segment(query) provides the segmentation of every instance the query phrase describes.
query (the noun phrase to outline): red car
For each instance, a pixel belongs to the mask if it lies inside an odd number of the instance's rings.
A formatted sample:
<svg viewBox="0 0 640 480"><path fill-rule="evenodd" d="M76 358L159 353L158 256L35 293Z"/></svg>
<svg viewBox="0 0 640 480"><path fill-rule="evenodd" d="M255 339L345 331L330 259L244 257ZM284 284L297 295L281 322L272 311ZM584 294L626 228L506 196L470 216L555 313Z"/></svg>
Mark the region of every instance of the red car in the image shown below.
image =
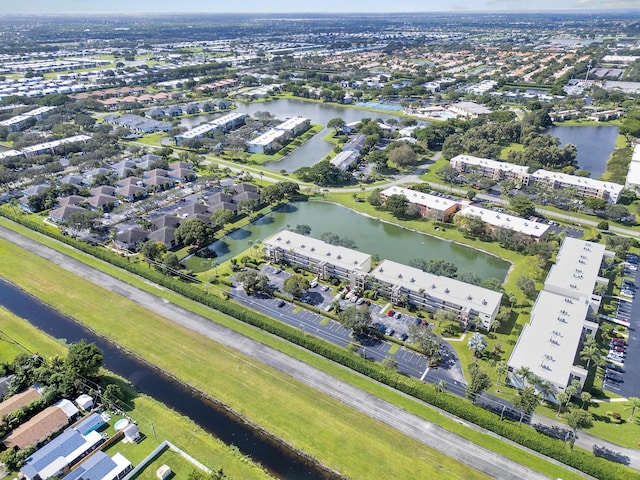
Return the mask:
<svg viewBox="0 0 640 480"><path fill-rule="evenodd" d="M394 310L390 310L387 312L387 316L390 317L392 317L395 313L395 311Z"/></svg>

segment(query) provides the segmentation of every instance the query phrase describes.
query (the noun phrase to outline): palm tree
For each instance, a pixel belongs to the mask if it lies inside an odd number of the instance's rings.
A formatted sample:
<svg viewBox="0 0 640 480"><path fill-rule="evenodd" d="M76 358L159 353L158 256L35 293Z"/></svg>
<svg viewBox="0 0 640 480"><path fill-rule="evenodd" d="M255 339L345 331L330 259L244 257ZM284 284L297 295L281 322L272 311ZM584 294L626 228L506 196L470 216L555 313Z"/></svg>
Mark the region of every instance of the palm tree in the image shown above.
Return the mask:
<svg viewBox="0 0 640 480"><path fill-rule="evenodd" d="M570 397L564 392L559 392L556 396L556 401L558 402L558 406L557 417L560 417L561 410L564 403L568 401Z"/></svg>
<svg viewBox="0 0 640 480"><path fill-rule="evenodd" d="M441 379L442 380L439 380L435 386L436 393L443 393L446 389L447 382Z"/></svg>
<svg viewBox="0 0 640 480"><path fill-rule="evenodd" d="M536 391L540 391L539 390L544 381L542 378L532 373L528 376L528 381L529 385L533 386Z"/></svg>
<svg viewBox="0 0 640 480"><path fill-rule="evenodd" d="M499 319L495 318L491 323L489 332L493 331L493 338L496 338L496 335L497 331L502 325Z"/></svg>
<svg viewBox="0 0 640 480"><path fill-rule="evenodd" d="M626 410L630 409L631 411L630 417L627 421L633 421L634 414L636 409L640 407L640 398L638 397L629 397L628 400L630 403L626 405Z"/></svg>
<svg viewBox="0 0 640 480"><path fill-rule="evenodd" d="M548 398L555 398L557 389L551 382L547 381L543 381L538 387L539 394L544 401L547 401Z"/></svg>
<svg viewBox="0 0 640 480"><path fill-rule="evenodd" d="M593 361L597 358L602 356L601 352L597 346L593 344L588 344L587 345L585 341L585 345L580 354L580 358L584 361L586 361L586 369L588 370L592 361ZM591 338L593 337L588 337Z"/></svg>
<svg viewBox="0 0 640 480"><path fill-rule="evenodd" d="M588 411L588 405L589 407L592 397L592 395L588 392L582 392L580 396L580 397L582 401L582 408L584 408L586 403Z"/></svg>
<svg viewBox="0 0 640 480"><path fill-rule="evenodd" d="M468 348L473 352L474 358L478 359L477 358L479 353L483 352L487 346L487 343L484 336L476 331L470 338L468 342Z"/></svg>
<svg viewBox="0 0 640 480"><path fill-rule="evenodd" d="M522 366L514 372L520 378L524 385L525 384L529 377L533 374L530 368L529 368L525 366Z"/></svg>
<svg viewBox="0 0 640 480"><path fill-rule="evenodd" d="M500 380L502 376L506 374L508 370L508 364L504 361L499 361L496 365L495 369L497 374L496 386L498 387L498 392L499 390Z"/></svg>

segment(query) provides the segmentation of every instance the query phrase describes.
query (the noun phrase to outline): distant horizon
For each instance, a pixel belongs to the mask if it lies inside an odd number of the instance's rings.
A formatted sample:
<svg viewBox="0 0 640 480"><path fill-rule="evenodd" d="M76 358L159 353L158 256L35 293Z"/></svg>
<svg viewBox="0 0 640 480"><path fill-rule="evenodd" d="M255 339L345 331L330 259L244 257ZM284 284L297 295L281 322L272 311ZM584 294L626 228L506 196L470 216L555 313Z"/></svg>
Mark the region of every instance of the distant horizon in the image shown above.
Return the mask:
<svg viewBox="0 0 640 480"><path fill-rule="evenodd" d="M16 14L43 15L62 14L88 15L97 14L214 14L247 15L301 14L314 15L318 14L341 15L375 14L482 13L516 14L521 13L594 13L611 11L636 10L640 11L638 0L539 0L535 2L520 0L455 0L451 2L436 2L432 0L397 0L393 2L362 0L353 0L346 2L339 0L325 0L320 4L315 4L315 10L310 10L309 6L288 0L240 0L224 5L204 0L181 0L178 12L175 1L161 0L111 0L107 3L93 0L30 0L23 2L12 0L0 0L0 16Z"/></svg>

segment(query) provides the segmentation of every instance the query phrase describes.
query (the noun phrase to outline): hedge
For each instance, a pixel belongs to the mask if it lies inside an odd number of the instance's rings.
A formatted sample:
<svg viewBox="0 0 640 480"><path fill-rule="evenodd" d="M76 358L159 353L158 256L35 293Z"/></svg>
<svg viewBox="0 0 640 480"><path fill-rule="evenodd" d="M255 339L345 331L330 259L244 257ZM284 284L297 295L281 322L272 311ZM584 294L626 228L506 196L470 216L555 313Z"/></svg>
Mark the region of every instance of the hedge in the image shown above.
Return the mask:
<svg viewBox="0 0 640 480"><path fill-rule="evenodd" d="M407 377L364 359L360 355L311 335L307 335L296 329L265 315L216 296L205 294L200 288L165 275L153 269L144 268L141 263L133 263L104 249L48 229L43 225L32 221L24 216L14 216L4 209L0 209L0 215L46 235L111 264L147 279L229 316L273 334L380 382L517 443L602 480L616 480L620 478L640 480L640 472L581 450L567 450L564 443L558 439L549 437L531 428L500 419L498 415L472 403L449 394L437 392L434 387L411 377Z"/></svg>

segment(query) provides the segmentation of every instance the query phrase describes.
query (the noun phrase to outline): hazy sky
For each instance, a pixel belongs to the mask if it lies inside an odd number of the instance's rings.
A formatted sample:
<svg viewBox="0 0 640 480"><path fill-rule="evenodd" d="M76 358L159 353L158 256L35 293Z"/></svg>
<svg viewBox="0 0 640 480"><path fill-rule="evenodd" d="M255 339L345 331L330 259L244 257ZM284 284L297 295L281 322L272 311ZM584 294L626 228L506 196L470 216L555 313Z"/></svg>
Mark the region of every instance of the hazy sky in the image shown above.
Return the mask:
<svg viewBox="0 0 640 480"><path fill-rule="evenodd" d="M64 13L77 12L88 13L111 12L153 12L157 13L178 12L244 13L320 12L355 13L454 11L499 11L554 10L563 9L572 10L640 7L640 0L405 0L316 0L312 2L308 0L238 0L232 1L214 0L23 0L0 0L0 13Z"/></svg>

